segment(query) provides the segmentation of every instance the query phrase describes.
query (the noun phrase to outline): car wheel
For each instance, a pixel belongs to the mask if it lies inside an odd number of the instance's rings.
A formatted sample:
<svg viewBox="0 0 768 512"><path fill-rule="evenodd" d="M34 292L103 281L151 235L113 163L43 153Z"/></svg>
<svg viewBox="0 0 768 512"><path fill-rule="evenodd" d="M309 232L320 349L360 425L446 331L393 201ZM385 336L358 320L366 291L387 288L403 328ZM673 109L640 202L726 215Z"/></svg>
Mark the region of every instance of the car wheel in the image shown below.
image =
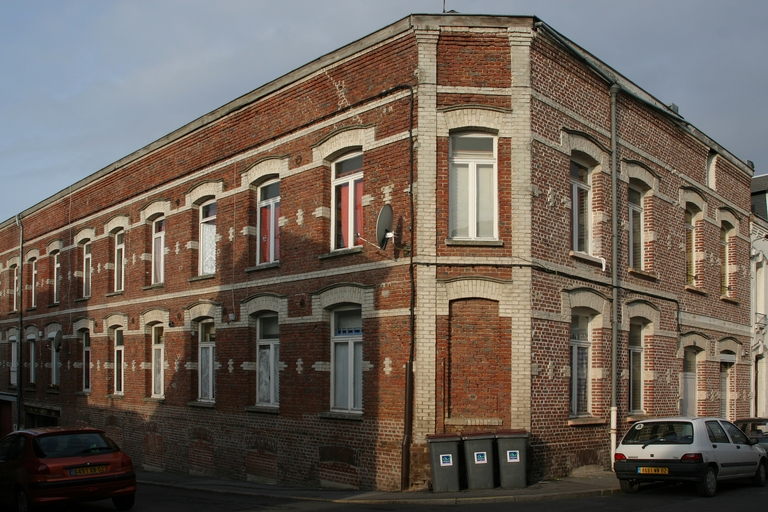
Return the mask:
<svg viewBox="0 0 768 512"><path fill-rule="evenodd" d="M717 490L717 477L715 469L710 465L706 470L706 471L701 481L697 482L697 491L700 496L711 497L715 495Z"/></svg>
<svg viewBox="0 0 768 512"><path fill-rule="evenodd" d="M29 501L27 494L22 490L18 490L16 493L16 500L17 508L18 512L30 512L33 510L32 506Z"/></svg>
<svg viewBox="0 0 768 512"><path fill-rule="evenodd" d="M135 501L135 493L130 495L121 496L113 497L112 500L113 504L117 510L124 511L130 510L133 506Z"/></svg>
<svg viewBox="0 0 768 512"><path fill-rule="evenodd" d="M636 493L639 489L640 486L638 482L634 480L626 480L622 479L620 482L620 486L622 491L629 494Z"/></svg>
<svg viewBox="0 0 768 512"><path fill-rule="evenodd" d="M753 485L757 487L764 487L766 484L767 474L766 463L765 461L761 461L755 474L752 480Z"/></svg>

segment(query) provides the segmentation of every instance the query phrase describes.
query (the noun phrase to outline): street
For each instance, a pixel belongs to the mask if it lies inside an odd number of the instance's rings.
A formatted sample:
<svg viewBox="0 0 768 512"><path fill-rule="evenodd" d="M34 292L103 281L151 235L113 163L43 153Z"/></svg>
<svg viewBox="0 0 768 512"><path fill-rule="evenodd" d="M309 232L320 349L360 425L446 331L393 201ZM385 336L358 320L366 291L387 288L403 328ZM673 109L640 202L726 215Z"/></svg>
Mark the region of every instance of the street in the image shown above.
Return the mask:
<svg viewBox="0 0 768 512"><path fill-rule="evenodd" d="M620 510L627 512L653 511L658 512L679 512L692 511L701 512L729 510L754 510L756 506L768 504L768 488L756 488L744 483L723 483L715 498L702 498L696 495L695 488L683 486L660 486L647 489L633 495L616 494L612 496L552 501L480 503L461 502L455 505L405 504L371 504L351 503L347 504L317 501L265 498L179 489L150 485L139 486L134 512L157 512L181 509L185 512L237 512L278 510L283 511L390 511L411 510L428 511L451 510L479 512L515 511L528 512L547 510L556 510L560 512L594 512ZM71 510L94 512L114 509L109 500L77 506Z"/></svg>

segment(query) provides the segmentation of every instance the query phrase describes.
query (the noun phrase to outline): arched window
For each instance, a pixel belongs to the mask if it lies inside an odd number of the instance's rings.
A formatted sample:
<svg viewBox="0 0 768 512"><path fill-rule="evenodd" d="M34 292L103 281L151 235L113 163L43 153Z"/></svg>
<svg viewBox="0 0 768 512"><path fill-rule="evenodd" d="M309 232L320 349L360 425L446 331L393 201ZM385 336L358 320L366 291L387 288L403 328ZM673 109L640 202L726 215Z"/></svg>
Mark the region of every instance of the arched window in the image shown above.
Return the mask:
<svg viewBox="0 0 768 512"><path fill-rule="evenodd" d="M216 201L212 200L204 203L199 207L200 215L199 246L199 275L210 275L216 273L216 240L217 236L216 225Z"/></svg>
<svg viewBox="0 0 768 512"><path fill-rule="evenodd" d="M91 246L90 240L87 240L82 244L83 258L82 297L87 298L91 296L92 261Z"/></svg>
<svg viewBox="0 0 768 512"><path fill-rule="evenodd" d="M449 203L449 236L453 239L498 239L497 219L497 138L487 133L459 133L450 136Z"/></svg>
<svg viewBox="0 0 768 512"><path fill-rule="evenodd" d="M164 398L164 381L165 341L163 325L154 325L151 327L152 335L152 389L151 396L154 398Z"/></svg>
<svg viewBox="0 0 768 512"><path fill-rule="evenodd" d="M278 316L273 314L269 314L258 317L257 367L257 384L256 388L257 400L257 405L279 406L279 350L280 346Z"/></svg>
<svg viewBox="0 0 768 512"><path fill-rule="evenodd" d="M584 161L572 159L570 165L571 202L572 246L573 251L590 254L591 250L590 237L591 239L591 174L590 169Z"/></svg>
<svg viewBox="0 0 768 512"><path fill-rule="evenodd" d="M279 245L280 239L278 221L280 214L280 180L271 180L261 185L258 190L258 208L259 212L258 223L259 242L258 245L258 264L265 263L274 262L279 260Z"/></svg>
<svg viewBox="0 0 768 512"><path fill-rule="evenodd" d="M166 217L160 217L152 220L152 257L151 284L159 284L164 282L165 253Z"/></svg>
<svg viewBox="0 0 768 512"><path fill-rule="evenodd" d="M644 347L643 338L644 322L640 319L631 319L628 344L629 368L629 409L630 413L643 413L643 351Z"/></svg>
<svg viewBox="0 0 768 512"><path fill-rule="evenodd" d="M115 247L114 256L114 291L119 292L124 290L125 280L124 272L125 270L125 230L120 230L115 233L114 238Z"/></svg>
<svg viewBox="0 0 768 512"><path fill-rule="evenodd" d="M198 400L204 402L213 402L215 399L215 325L212 319L200 321L198 328L199 341L198 346Z"/></svg>
<svg viewBox="0 0 768 512"><path fill-rule="evenodd" d="M85 329L80 332L80 336L83 346L83 378L82 387L84 392L90 392L91 386L91 350L90 335L89 330Z"/></svg>
<svg viewBox="0 0 768 512"><path fill-rule="evenodd" d="M592 312L585 309L579 308L573 310L571 319L570 340L570 417L588 416L590 412L590 361Z"/></svg>
<svg viewBox="0 0 768 512"><path fill-rule="evenodd" d="M721 223L720 236L720 261L721 265L720 272L720 278L721 296L729 296L732 290L729 273L730 257L730 241L734 230L733 226L724 221Z"/></svg>
<svg viewBox="0 0 768 512"><path fill-rule="evenodd" d="M363 154L359 152L354 152L345 155L333 163L332 170L333 175L332 190L332 246L334 250L354 247L363 243L356 235L363 232L363 207L362 203L363 189Z"/></svg>
<svg viewBox="0 0 768 512"><path fill-rule="evenodd" d="M361 308L357 307L348 308L344 307L333 311L331 324L332 332L331 340L332 344L331 365L332 371L331 394L331 409L346 412L362 412L362 398L363 390L362 381L363 349L362 345L363 337Z"/></svg>

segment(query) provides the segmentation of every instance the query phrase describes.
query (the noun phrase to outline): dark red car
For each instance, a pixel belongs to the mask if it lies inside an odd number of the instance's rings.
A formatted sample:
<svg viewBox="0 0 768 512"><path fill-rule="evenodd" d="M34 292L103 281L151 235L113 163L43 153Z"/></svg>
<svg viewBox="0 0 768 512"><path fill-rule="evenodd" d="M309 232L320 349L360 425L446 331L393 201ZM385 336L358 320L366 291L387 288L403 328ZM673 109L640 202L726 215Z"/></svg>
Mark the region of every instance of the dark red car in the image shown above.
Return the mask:
<svg viewBox="0 0 768 512"><path fill-rule="evenodd" d="M136 479L131 459L103 431L91 428L46 427L16 431L0 440L0 500L6 503L16 503L19 512L27 512L38 505L92 501L111 498L117 510L130 510L134 503L136 488Z"/></svg>

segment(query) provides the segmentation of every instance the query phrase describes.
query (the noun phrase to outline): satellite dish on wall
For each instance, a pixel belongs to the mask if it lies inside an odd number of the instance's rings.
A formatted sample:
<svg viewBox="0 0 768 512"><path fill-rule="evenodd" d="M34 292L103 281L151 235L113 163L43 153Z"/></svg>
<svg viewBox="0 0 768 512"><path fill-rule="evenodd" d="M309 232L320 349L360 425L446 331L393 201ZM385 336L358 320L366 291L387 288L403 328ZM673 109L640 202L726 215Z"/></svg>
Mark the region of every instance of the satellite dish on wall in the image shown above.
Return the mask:
<svg viewBox="0 0 768 512"><path fill-rule="evenodd" d="M393 227L394 214L391 205L385 204L381 209L377 219L376 232L376 240L379 248L383 250L386 249L389 239L394 238Z"/></svg>

